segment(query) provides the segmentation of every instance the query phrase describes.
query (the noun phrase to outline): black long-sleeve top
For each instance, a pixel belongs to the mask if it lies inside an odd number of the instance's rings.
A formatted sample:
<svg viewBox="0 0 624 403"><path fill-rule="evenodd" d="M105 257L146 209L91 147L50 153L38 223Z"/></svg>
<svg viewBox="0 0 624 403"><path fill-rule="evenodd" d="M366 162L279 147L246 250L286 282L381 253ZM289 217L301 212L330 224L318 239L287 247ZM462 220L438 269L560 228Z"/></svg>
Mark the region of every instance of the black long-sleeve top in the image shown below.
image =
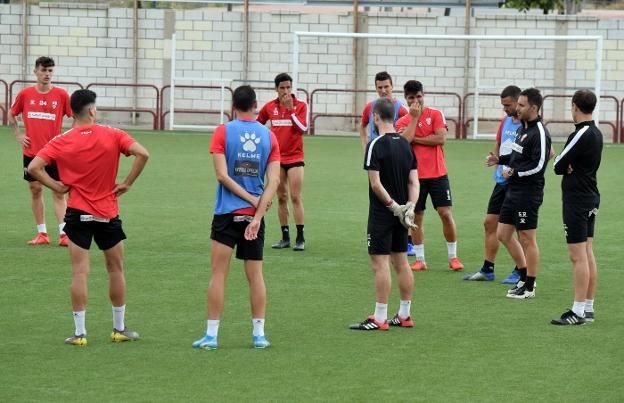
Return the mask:
<svg viewBox="0 0 624 403"><path fill-rule="evenodd" d="M570 134L563 150L555 159L554 168L556 174L563 175L562 182L562 196L564 201L572 203L599 203L600 195L598 190L596 174L601 162L601 155L603 147L603 135L592 120L576 124L576 131Z"/></svg>
<svg viewBox="0 0 624 403"><path fill-rule="evenodd" d="M504 155L499 156L499 164L506 165L513 169L513 174L509 179L510 189L516 188L531 189L543 192L544 184L544 174L548 162L551 146L551 139L549 133L542 123L539 117L536 120L527 122L518 130L515 143L512 146L512 154Z"/></svg>

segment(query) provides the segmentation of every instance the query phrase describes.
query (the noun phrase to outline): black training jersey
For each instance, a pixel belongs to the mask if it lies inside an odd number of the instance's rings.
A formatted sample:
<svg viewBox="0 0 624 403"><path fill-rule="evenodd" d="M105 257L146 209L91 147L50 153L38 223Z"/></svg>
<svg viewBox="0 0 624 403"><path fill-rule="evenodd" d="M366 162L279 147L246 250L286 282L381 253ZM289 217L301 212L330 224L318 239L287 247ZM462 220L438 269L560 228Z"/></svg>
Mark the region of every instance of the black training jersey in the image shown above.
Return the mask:
<svg viewBox="0 0 624 403"><path fill-rule="evenodd" d="M595 125L594 121L587 121L576 124L576 130L569 136L563 151L555 158L554 169L556 174L563 175L562 182L562 192L563 200L572 203L599 203L600 194L598 190L596 174L601 162L601 156L603 145L603 135Z"/></svg>
<svg viewBox="0 0 624 403"><path fill-rule="evenodd" d="M512 153L507 155L503 155L499 157L499 164L507 165L514 170L512 177L509 180L510 189L531 189L536 191L543 192L544 184L544 173L548 162L551 146L551 139L549 133L542 123L540 118L526 123L517 131L516 140L512 147Z"/></svg>
<svg viewBox="0 0 624 403"><path fill-rule="evenodd" d="M408 183L409 175L411 170L417 169L417 163L411 147L407 140L398 134L394 133L388 133L374 139L367 145L364 164L364 169L379 171L380 179L381 183L393 200L400 204L405 204L408 200ZM384 201L378 199L377 195L373 191L369 181L369 217L382 218L393 218L392 212L385 206Z"/></svg>

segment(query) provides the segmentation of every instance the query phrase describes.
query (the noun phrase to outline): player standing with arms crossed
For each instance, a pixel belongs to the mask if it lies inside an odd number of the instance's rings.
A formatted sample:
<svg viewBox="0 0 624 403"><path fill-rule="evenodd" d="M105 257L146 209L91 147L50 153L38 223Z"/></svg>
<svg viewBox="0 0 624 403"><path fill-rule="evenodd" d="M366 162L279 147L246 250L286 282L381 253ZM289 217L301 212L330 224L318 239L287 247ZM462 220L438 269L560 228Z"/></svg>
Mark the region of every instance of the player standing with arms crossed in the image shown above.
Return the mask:
<svg viewBox="0 0 624 403"><path fill-rule="evenodd" d="M28 173L27 168L29 164L46 143L61 132L63 116L73 117L69 102L69 97L66 91L51 84L55 65L54 60L48 57L43 56L36 59L34 72L36 79L36 84L20 91L8 113L8 122L14 131L16 139L22 145L24 180L28 181L31 197L31 205L37 228L37 234L34 239L28 241L27 245L36 245L49 244L49 238L45 221L45 209L43 197L43 189L40 183ZM55 214L59 225L59 246L68 246L67 238L63 229L66 206L64 195L52 190ZM53 164L45 167L48 174L55 180L59 180L58 168ZM21 113L26 133L22 133L17 123L16 117Z"/></svg>
<svg viewBox="0 0 624 403"><path fill-rule="evenodd" d="M147 150L122 130L96 124L96 94L89 90L78 90L71 95L71 107L75 117L75 127L67 132L52 139L37 155L29 165L28 172L44 185L61 194L69 192L65 231L69 239L69 250L72 266L71 296L75 329L74 335L66 339L64 343L79 346L87 346L85 319L87 300L87 281L90 268L89 249L93 239L103 253L109 278L109 295L112 303L113 325L111 340L117 342L138 340L139 335L125 327L126 288L123 264L125 234L118 213L118 197L127 192L142 171L149 157ZM116 184L120 154L135 157L130 171L125 180ZM63 182L52 179L44 168L56 161Z"/></svg>

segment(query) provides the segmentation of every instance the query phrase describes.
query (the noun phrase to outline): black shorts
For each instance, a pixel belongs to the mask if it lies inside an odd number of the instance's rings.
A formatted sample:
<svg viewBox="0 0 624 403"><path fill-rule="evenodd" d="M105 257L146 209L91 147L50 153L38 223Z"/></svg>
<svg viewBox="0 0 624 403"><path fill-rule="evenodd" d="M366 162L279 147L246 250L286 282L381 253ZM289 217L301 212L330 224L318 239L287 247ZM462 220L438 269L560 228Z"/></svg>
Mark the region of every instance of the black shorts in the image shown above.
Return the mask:
<svg viewBox="0 0 624 403"><path fill-rule="evenodd" d="M64 231L72 242L84 249L90 249L92 238L100 250L107 250L113 247L126 238L126 236L122 228L122 222L118 216L109 220L108 222L102 222L93 220L93 215L77 209L67 208L65 218L65 224Z"/></svg>
<svg viewBox="0 0 624 403"><path fill-rule="evenodd" d="M34 158L29 156L23 155L23 177L26 181L31 182L38 181L28 173L27 168L30 163ZM56 164L46 165L45 170L52 179L59 181L60 179L58 171Z"/></svg>
<svg viewBox="0 0 624 403"><path fill-rule="evenodd" d="M588 238L593 238L594 234L595 219L598 212L598 206L595 204L574 204L563 202L563 218L564 230L567 243L570 244L586 242Z"/></svg>
<svg viewBox="0 0 624 403"><path fill-rule="evenodd" d="M368 251L369 255L388 255L391 253L405 253L407 250L408 234L407 230L399 221L395 216L388 220L369 220L367 231L368 232L367 239Z"/></svg>
<svg viewBox="0 0 624 403"><path fill-rule="evenodd" d="M304 161L301 161L297 162L284 164L280 164L280 167L286 171L286 173L289 169L297 167L304 167L305 165Z"/></svg>
<svg viewBox="0 0 624 403"><path fill-rule="evenodd" d="M504 201L507 188L506 186L501 185L497 183L494 188L488 203L487 214L499 215Z"/></svg>
<svg viewBox="0 0 624 403"><path fill-rule="evenodd" d="M543 193L522 194L521 192L511 192L508 188L506 194L499 216L499 223L514 225L517 230L529 230L536 229L538 225L538 212L543 200Z"/></svg>
<svg viewBox="0 0 624 403"><path fill-rule="evenodd" d="M262 220L258 234L258 236L255 240L249 241L244 238L244 233L249 221L237 221L239 217L246 217L244 216L229 214L223 214L221 215L214 215L211 230L211 239L221 243L231 248L236 247L236 258L243 260L263 260L264 234L264 220Z"/></svg>
<svg viewBox="0 0 624 403"><path fill-rule="evenodd" d="M434 208L452 206L452 201L450 189L450 185L447 174L439 178L422 179L419 180L420 186L420 191L418 200L416 206L415 211L422 211L426 209L426 204L427 196L430 195Z"/></svg>

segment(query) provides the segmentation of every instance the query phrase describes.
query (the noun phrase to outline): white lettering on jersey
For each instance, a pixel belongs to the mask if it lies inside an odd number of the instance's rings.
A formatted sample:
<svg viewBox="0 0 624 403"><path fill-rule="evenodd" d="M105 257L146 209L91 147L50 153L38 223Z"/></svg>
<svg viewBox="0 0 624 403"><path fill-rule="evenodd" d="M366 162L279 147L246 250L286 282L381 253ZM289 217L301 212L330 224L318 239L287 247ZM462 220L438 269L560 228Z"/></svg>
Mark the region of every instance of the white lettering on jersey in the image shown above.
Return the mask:
<svg viewBox="0 0 624 403"><path fill-rule="evenodd" d="M290 119L274 119L276 120L271 120L271 125L276 127L279 126L292 126L292 120Z"/></svg>
<svg viewBox="0 0 624 403"><path fill-rule="evenodd" d="M30 119L51 120L53 121L56 120L56 115L51 113L37 112L28 111L27 116Z"/></svg>

